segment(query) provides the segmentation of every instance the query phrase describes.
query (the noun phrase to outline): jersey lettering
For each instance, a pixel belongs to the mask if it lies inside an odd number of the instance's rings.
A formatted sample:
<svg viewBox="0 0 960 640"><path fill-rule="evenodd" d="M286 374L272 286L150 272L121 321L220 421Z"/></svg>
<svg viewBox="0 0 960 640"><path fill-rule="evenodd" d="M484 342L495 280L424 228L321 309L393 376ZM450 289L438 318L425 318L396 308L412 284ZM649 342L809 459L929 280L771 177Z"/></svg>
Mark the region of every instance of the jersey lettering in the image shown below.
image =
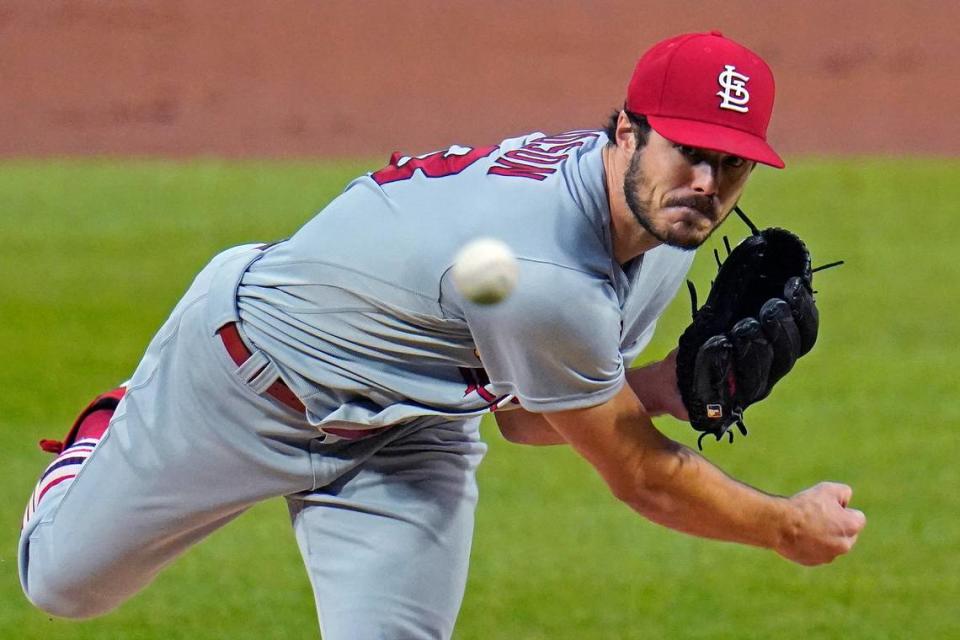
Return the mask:
<svg viewBox="0 0 960 640"><path fill-rule="evenodd" d="M388 166L371 174L371 178L381 186L394 182L411 179L418 168L425 177L438 178L458 174L479 160L492 154L499 147L495 145L476 148L454 146L445 151L439 151L416 157L403 156L398 152L392 154Z"/></svg>
<svg viewBox="0 0 960 640"><path fill-rule="evenodd" d="M539 138L516 150L509 151L496 158L492 167L487 171L487 175L495 175L527 178L541 181L556 172L556 168L549 166L560 164L569 157L569 151L581 146L588 140L599 137L599 132L579 130L557 135Z"/></svg>
<svg viewBox="0 0 960 640"><path fill-rule="evenodd" d="M512 161L504 156L497 158L496 164L486 171L488 175L498 175L510 177L524 177L542 181L551 174L555 173L556 169L547 167L539 167L534 165Z"/></svg>
<svg viewBox="0 0 960 640"><path fill-rule="evenodd" d="M555 164L562 162L566 157L562 155L553 155L549 152L532 149L527 147L505 153L502 157L510 158L522 162L526 161L532 163Z"/></svg>

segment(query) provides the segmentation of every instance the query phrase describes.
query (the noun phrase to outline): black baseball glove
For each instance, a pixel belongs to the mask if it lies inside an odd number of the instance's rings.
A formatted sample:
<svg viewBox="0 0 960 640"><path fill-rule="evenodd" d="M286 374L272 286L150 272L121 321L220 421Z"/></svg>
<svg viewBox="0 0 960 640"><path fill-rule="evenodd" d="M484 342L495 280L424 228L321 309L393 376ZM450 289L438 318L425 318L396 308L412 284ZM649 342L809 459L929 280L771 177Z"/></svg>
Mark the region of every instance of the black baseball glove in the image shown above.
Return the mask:
<svg viewBox="0 0 960 640"><path fill-rule="evenodd" d="M709 434L719 440L725 433L733 441L732 425L736 424L743 435L747 432L742 417L746 407L765 398L777 382L792 369L797 359L813 347L818 335L819 317L812 289L813 271L837 265L840 261L812 270L810 255L804 243L794 233L778 228L757 229L737 207L736 212L750 226L752 234L731 251L727 243L728 257L721 265L704 306L697 310L694 284L688 281L693 305L693 321L680 337L677 358L678 387L692 426L702 432L697 445Z"/></svg>

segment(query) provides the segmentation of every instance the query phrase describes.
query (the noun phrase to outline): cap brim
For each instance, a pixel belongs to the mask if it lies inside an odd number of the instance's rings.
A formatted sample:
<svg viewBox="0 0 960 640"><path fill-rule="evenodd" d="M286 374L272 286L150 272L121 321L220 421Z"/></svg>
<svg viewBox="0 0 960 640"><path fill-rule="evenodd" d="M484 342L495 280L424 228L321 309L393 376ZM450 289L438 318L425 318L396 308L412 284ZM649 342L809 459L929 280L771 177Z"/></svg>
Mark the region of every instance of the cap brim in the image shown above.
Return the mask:
<svg viewBox="0 0 960 640"><path fill-rule="evenodd" d="M663 137L676 143L730 154L777 168L785 168L785 163L766 141L749 133L715 124L683 119L658 116L646 116L653 129Z"/></svg>

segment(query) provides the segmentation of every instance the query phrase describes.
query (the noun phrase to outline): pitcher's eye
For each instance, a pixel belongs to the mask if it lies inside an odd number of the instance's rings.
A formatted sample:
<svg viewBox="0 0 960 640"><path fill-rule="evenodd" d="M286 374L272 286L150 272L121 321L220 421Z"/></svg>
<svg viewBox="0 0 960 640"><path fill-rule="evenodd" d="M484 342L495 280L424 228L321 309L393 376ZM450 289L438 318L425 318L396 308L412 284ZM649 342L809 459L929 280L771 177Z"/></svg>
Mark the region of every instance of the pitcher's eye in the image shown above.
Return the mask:
<svg viewBox="0 0 960 640"><path fill-rule="evenodd" d="M725 165L731 168L739 168L744 166L747 162L744 158L737 156L730 155L725 157L724 162Z"/></svg>
<svg viewBox="0 0 960 640"><path fill-rule="evenodd" d="M673 145L681 154L690 159L693 160L699 159L702 155L700 150L694 147L678 144Z"/></svg>

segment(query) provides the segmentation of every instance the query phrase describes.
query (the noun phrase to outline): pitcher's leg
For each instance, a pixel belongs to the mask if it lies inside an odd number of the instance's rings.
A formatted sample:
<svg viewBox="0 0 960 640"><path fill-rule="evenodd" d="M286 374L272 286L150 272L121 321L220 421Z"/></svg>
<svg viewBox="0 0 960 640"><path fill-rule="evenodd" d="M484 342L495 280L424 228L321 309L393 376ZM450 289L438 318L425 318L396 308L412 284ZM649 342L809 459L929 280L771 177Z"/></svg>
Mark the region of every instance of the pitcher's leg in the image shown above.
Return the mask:
<svg viewBox="0 0 960 640"><path fill-rule="evenodd" d="M149 349L105 433L73 476L47 490L20 536L20 576L26 594L38 607L58 616L87 617L108 612L150 582L159 570L192 545L260 499L306 490L315 486L308 444L315 433L290 416L289 410L257 394L235 377L236 366L202 321L200 305L185 308L174 330Z"/></svg>
<svg viewBox="0 0 960 640"><path fill-rule="evenodd" d="M174 557L242 511L243 506L225 505L218 509L200 509L191 499L207 489L201 485L187 486L188 466L205 464L203 460L168 459L156 470L148 469L139 456L132 456L118 443L122 438L113 434L128 427L125 415L116 420L74 477L52 487L42 496L37 509L22 531L19 547L21 582L27 596L36 606L53 615L75 618L96 616L113 609L150 582L159 570ZM138 447L153 447L146 437L135 434L131 441Z"/></svg>
<svg viewBox="0 0 960 640"><path fill-rule="evenodd" d="M451 635L465 587L477 497L475 470L487 448L478 439L477 420L423 428L387 445L360 466L323 489L290 498L290 508L296 534L314 589L324 640L365 640L402 638L406 640L447 638Z"/></svg>

